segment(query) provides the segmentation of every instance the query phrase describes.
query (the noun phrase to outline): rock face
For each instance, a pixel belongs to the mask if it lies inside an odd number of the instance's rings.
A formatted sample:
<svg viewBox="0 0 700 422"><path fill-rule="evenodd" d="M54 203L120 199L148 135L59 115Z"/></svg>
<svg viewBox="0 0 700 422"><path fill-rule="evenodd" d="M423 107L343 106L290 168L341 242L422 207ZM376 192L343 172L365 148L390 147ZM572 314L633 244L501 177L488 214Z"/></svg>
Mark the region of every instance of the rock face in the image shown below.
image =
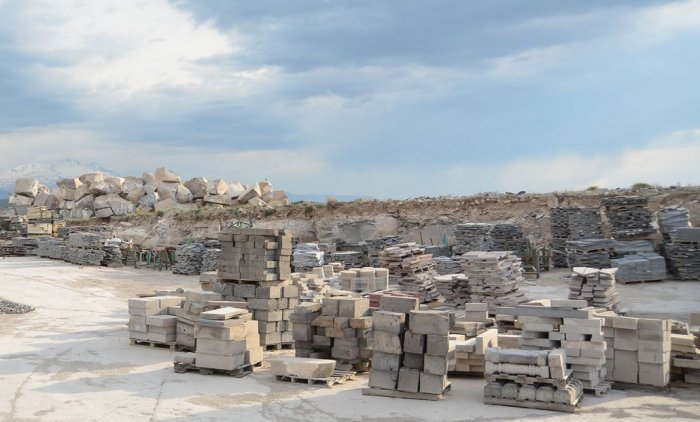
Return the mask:
<svg viewBox="0 0 700 422"><path fill-rule="evenodd" d="M293 357L281 356L267 359L271 366L270 370L273 375L280 376L292 376L300 378L327 378L331 376L336 366L336 360L303 358Z"/></svg>
<svg viewBox="0 0 700 422"><path fill-rule="evenodd" d="M38 194L39 190L39 184L38 180L34 179L24 178L20 178L16 180L14 194L20 195L28 197L33 198Z"/></svg>

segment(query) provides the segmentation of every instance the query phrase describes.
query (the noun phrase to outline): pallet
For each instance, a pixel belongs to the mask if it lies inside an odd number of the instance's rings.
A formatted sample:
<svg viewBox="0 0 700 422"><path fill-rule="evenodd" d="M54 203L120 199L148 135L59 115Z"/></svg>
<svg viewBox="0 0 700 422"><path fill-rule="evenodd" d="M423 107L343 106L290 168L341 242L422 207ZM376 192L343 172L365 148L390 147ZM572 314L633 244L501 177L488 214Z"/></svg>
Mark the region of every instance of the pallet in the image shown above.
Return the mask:
<svg viewBox="0 0 700 422"><path fill-rule="evenodd" d="M197 372L203 375L225 375L237 378L242 378L254 372L256 368L262 367L262 361L254 364L246 364L232 370L222 370L218 369L197 367L196 365L182 362L174 362L173 364L175 373L184 373L192 371Z"/></svg>
<svg viewBox="0 0 700 422"><path fill-rule="evenodd" d="M282 343L267 345L262 346L264 351L278 350L285 349L291 350L294 349L294 342L289 342L291 343Z"/></svg>
<svg viewBox="0 0 700 422"><path fill-rule="evenodd" d="M497 398L489 397L484 397L484 403L487 404L498 405L515 407L535 409L554 411L570 413L576 413L581 409L577 406L580 401L575 405L571 405L556 403L550 403L533 401Z"/></svg>
<svg viewBox="0 0 700 422"><path fill-rule="evenodd" d="M412 399L435 401L445 399L445 393L451 390L451 384L449 384L441 394L419 393L414 393L395 390L390 390L370 388L364 388L362 391L363 395L385 397L393 398Z"/></svg>
<svg viewBox="0 0 700 422"><path fill-rule="evenodd" d="M569 384L573 371L572 369L568 369L564 379L556 379L535 377L523 375L498 374L486 375L484 377L487 382L491 382L503 380L512 381L519 384L529 385L540 384L549 384L558 388L562 388Z"/></svg>
<svg viewBox="0 0 700 422"><path fill-rule="evenodd" d="M644 391L656 393L661 393L667 391L669 387L663 387L631 383L622 382L616 381L612 381L612 388L616 390L631 390Z"/></svg>
<svg viewBox="0 0 700 422"><path fill-rule="evenodd" d="M447 373L450 378L479 378L483 379L485 377L485 373L483 372L471 372L455 371L451 371Z"/></svg>
<svg viewBox="0 0 700 422"><path fill-rule="evenodd" d="M665 280L661 279L657 279L653 280L634 280L628 281L616 280L617 283L625 285L630 284L634 284L653 283L662 282Z"/></svg>
<svg viewBox="0 0 700 422"><path fill-rule="evenodd" d="M173 342L169 343L164 343L144 340L130 339L130 345L135 345L148 346L152 348L158 347L161 348L168 348L172 351L175 351L177 347L177 343Z"/></svg>
<svg viewBox="0 0 700 422"><path fill-rule="evenodd" d="M584 386L582 391L592 393L596 396L599 397L606 393L612 389L612 385L608 382L604 382L606 383L602 383L595 387L588 387Z"/></svg>
<svg viewBox="0 0 700 422"><path fill-rule="evenodd" d="M277 375L276 380L281 382L298 383L307 384L311 386L325 386L329 388L337 384L344 384L347 380L352 380L356 373L352 371L341 371L335 370L330 377L324 378L306 378L282 375Z"/></svg>

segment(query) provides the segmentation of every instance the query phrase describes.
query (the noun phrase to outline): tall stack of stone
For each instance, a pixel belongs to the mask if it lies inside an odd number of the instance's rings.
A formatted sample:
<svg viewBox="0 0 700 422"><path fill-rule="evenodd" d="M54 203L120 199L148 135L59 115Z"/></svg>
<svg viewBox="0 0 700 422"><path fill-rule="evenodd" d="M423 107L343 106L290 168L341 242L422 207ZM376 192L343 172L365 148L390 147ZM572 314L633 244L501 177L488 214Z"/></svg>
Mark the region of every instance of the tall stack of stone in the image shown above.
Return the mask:
<svg viewBox="0 0 700 422"><path fill-rule="evenodd" d="M220 294L212 292L208 292L186 291L185 298L180 307L176 312L177 319L176 342L181 347L194 351L196 347L195 328L196 322L200 317L201 313L218 308L222 306L209 304L210 301L220 301L222 298Z"/></svg>
<svg viewBox="0 0 700 422"><path fill-rule="evenodd" d="M671 380L683 382L690 384L700 385L700 343L700 313L691 313L689 325L678 321L671 321L672 325L671 344L670 348L671 352Z"/></svg>
<svg viewBox="0 0 700 422"><path fill-rule="evenodd" d="M192 275L200 274L202 263L202 258L205 248L203 244L199 242L195 242L178 246L175 253L176 257L176 263L173 267L173 274Z"/></svg>
<svg viewBox="0 0 700 422"><path fill-rule="evenodd" d="M578 267L601 268L609 268L611 257L614 251L614 241L606 239L584 239L586 240L566 241L568 264L570 268Z"/></svg>
<svg viewBox="0 0 700 422"><path fill-rule="evenodd" d="M459 256L453 256L451 257L435 257L434 259L436 272L440 275L456 274L461 272L461 262Z"/></svg>
<svg viewBox="0 0 700 422"><path fill-rule="evenodd" d="M292 264L293 262L294 272L309 272L313 268L324 265L324 253L319 248L318 244L312 243L304 243L300 244L297 244L294 248Z"/></svg>
<svg viewBox="0 0 700 422"><path fill-rule="evenodd" d="M395 391L418 394L442 395L448 387L447 375L450 357L454 352L449 342L450 317L448 312L418 310L418 299L412 298L382 296L380 300L380 310L373 313L373 347L372 368L370 372L369 387L364 393L378 395L392 395Z"/></svg>
<svg viewBox="0 0 700 422"><path fill-rule="evenodd" d="M323 276L315 273L291 273L291 283L299 289L299 301L303 303L307 302L320 303L322 299L330 289L329 283L325 280Z"/></svg>
<svg viewBox="0 0 700 422"><path fill-rule="evenodd" d="M105 257L105 253L102 249L102 242L100 236L96 234L80 232L70 233L68 241L68 247L66 251L68 261L74 264L81 265L89 265L100 266Z"/></svg>
<svg viewBox="0 0 700 422"><path fill-rule="evenodd" d="M402 236L398 235L390 235L371 240L366 241L367 247L368 262L368 266L373 267L379 267L379 253L389 246L393 246L403 242Z"/></svg>
<svg viewBox="0 0 700 422"><path fill-rule="evenodd" d="M658 211L658 225L663 238L662 253L666 259L667 266L671 274L678 274L673 265L673 261L669 258L669 254L673 246L678 229L690 228L689 213L687 208L677 206L663 208Z"/></svg>
<svg viewBox="0 0 700 422"><path fill-rule="evenodd" d="M438 275L434 277L434 280L438 291L444 300L444 305L460 307L465 303L470 301L470 289L467 276L463 274L448 274L444 275Z"/></svg>
<svg viewBox="0 0 700 422"><path fill-rule="evenodd" d="M602 202L605 208L605 212L611 227L611 234L613 238L617 240L632 239L642 239L647 238L656 232L652 225L652 214L648 207L648 198L639 196L617 196L619 197L606 198Z"/></svg>
<svg viewBox="0 0 700 422"><path fill-rule="evenodd" d="M468 252L462 256L462 271L467 276L471 296L469 301L487 303L491 306L512 306L526 301L523 293L518 290L523 278L523 271L520 258L508 252Z"/></svg>
<svg viewBox="0 0 700 422"><path fill-rule="evenodd" d="M105 254L105 256L101 263L102 267L103 266L114 268L118 268L123 266L123 260L121 248L121 239L110 239L104 242L106 243L101 247Z"/></svg>
<svg viewBox="0 0 700 422"><path fill-rule="evenodd" d="M387 290L389 281L389 271L385 268L362 267L364 268L345 270L340 272L340 279L342 290L358 293L367 292L372 292L380 290Z"/></svg>
<svg viewBox="0 0 700 422"><path fill-rule="evenodd" d="M246 309L228 307L202 312L195 326L196 349L195 356L195 365L200 368L228 371L239 369L262 362L263 353L258 332L257 321L252 320L252 316Z"/></svg>
<svg viewBox="0 0 700 422"><path fill-rule="evenodd" d="M435 274L432 255L424 253L424 249L420 247L414 242L408 242L389 247L380 253L380 266L389 270L389 281L393 284L400 284L401 290L420 293L422 302L428 302L437 298L438 294L434 279Z"/></svg>
<svg viewBox="0 0 700 422"><path fill-rule="evenodd" d="M675 239L672 244L668 246L667 253L667 257L672 262L671 266L674 271L674 275L681 280L700 280L700 228L681 228L676 231Z"/></svg>
<svg viewBox="0 0 700 422"><path fill-rule="evenodd" d="M183 298L176 296L157 296L153 297L128 299L128 306L129 320L128 324L129 330L129 338L134 342L146 342L162 344L174 344L176 340L176 334L177 316L175 315L176 309L180 307Z"/></svg>
<svg viewBox="0 0 700 422"><path fill-rule="evenodd" d="M491 232L493 228L493 224L479 223L466 223L456 225L455 230L455 245L453 249L455 254L460 255L472 251L489 251L493 250Z"/></svg>
<svg viewBox="0 0 700 422"><path fill-rule="evenodd" d="M558 207L550 209L550 213L552 256L553 264L559 268L567 268L566 242L571 240L592 239L603 238L600 210L595 208Z"/></svg>
<svg viewBox="0 0 700 422"><path fill-rule="evenodd" d="M569 299L578 300L585 300L589 306L611 310L615 310L619 302L619 299L616 287L616 269L605 269L601 270L593 268L579 267L575 267L572 271L569 284Z"/></svg>
<svg viewBox="0 0 700 422"><path fill-rule="evenodd" d="M529 245L527 238L525 238L523 230L520 225L507 223L501 223L494 225L491 231L492 245L492 251L510 251L522 258L524 255Z"/></svg>
<svg viewBox="0 0 700 422"><path fill-rule="evenodd" d="M291 274L290 264L291 260L291 234L283 229L238 229L234 228L227 230L218 236L222 246L222 250L219 262L219 278L223 280L244 281L274 281L287 280Z"/></svg>
<svg viewBox="0 0 700 422"><path fill-rule="evenodd" d="M207 272L215 271L218 269L219 259L221 252L220 245L208 247L210 246L205 245L206 247L202 254L201 258L201 262L200 273Z"/></svg>

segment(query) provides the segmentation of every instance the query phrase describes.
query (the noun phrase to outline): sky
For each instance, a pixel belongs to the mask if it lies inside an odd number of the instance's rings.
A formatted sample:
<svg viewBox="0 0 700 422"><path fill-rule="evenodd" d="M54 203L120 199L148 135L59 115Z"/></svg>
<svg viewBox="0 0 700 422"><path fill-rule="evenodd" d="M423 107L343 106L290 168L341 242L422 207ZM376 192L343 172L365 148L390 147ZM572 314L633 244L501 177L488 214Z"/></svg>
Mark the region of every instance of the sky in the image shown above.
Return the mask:
<svg viewBox="0 0 700 422"><path fill-rule="evenodd" d="M0 170L30 163L72 159L98 163L123 175L137 175L164 165L186 178L197 176L251 182L268 178L278 188L297 193L362 195L384 198L469 194L491 191L540 192L605 187L625 187L637 182L660 184L700 184L700 1L491 0L487 2L391 0L176 0L0 0Z"/></svg>

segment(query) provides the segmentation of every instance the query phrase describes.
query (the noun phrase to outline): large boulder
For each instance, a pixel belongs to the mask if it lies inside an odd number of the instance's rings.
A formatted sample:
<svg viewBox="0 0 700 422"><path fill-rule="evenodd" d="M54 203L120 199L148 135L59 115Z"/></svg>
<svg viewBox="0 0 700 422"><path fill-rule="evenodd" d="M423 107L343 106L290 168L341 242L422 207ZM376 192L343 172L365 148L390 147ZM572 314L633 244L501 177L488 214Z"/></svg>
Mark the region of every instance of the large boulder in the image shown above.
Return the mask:
<svg viewBox="0 0 700 422"><path fill-rule="evenodd" d="M125 179L121 177L110 176L106 176L108 177L105 177L105 182L109 185L110 185L114 192L109 192L112 193L121 193L123 189L123 185L125 181Z"/></svg>
<svg viewBox="0 0 700 422"><path fill-rule="evenodd" d="M104 181L104 174L98 172L96 173L91 173L85 174L80 176L79 179L83 184L91 185L91 184Z"/></svg>
<svg viewBox="0 0 700 422"><path fill-rule="evenodd" d="M135 204L137 204L146 194L146 193L143 188L137 188L139 189L134 189L127 192L126 193L126 199L130 201Z"/></svg>
<svg viewBox="0 0 700 422"><path fill-rule="evenodd" d="M193 200L193 195L188 188L182 185L178 185L175 197L176 201L183 204L186 203L191 203Z"/></svg>
<svg viewBox="0 0 700 422"><path fill-rule="evenodd" d="M120 216L127 215L133 213L135 208L133 203L123 198L116 194L106 195L109 197L108 201L113 212L115 216Z"/></svg>
<svg viewBox="0 0 700 422"><path fill-rule="evenodd" d="M76 201L90 194L90 185L86 184L80 184L76 189L66 188L64 191L63 198L67 200Z"/></svg>
<svg viewBox="0 0 700 422"><path fill-rule="evenodd" d="M52 194L43 192L39 192L34 200L33 206L43 206L47 208L52 210L54 209L58 209L59 205L59 200Z"/></svg>
<svg viewBox="0 0 700 422"><path fill-rule="evenodd" d="M61 180L57 182L57 186L60 188L67 189L77 189L80 185L84 184L77 178L67 178Z"/></svg>
<svg viewBox="0 0 700 422"><path fill-rule="evenodd" d="M265 201L269 201L272 199L273 193L273 189L272 184L268 181L257 182L261 192L261 198Z"/></svg>
<svg viewBox="0 0 700 422"><path fill-rule="evenodd" d="M60 209L71 210L75 208L75 201L69 200L62 200L61 202L60 200L59 207Z"/></svg>
<svg viewBox="0 0 700 422"><path fill-rule="evenodd" d="M157 202L160 200L158 192L147 192L138 202L139 206L145 209L152 210Z"/></svg>
<svg viewBox="0 0 700 422"><path fill-rule="evenodd" d="M128 193L138 189L142 189L144 185L143 179L138 177L129 176L125 178L121 188L124 193L128 194Z"/></svg>
<svg viewBox="0 0 700 422"><path fill-rule="evenodd" d="M170 170L164 167L156 168L155 177L156 182L161 182L176 183L180 185L181 181L180 177Z"/></svg>
<svg viewBox="0 0 700 422"><path fill-rule="evenodd" d="M251 198L247 203L250 205L255 206L259 206L263 207L268 205L265 201L260 198L254 197L255 198Z"/></svg>
<svg viewBox="0 0 700 422"><path fill-rule="evenodd" d="M75 209L68 211L67 212L67 214L63 214L66 218L77 219L84 219L93 217L95 215L92 209L82 209L75 208ZM66 212L66 211L61 211L63 212L61 213Z"/></svg>
<svg viewBox="0 0 700 422"><path fill-rule="evenodd" d="M66 188L64 188L59 186L51 192L59 201L62 200L66 199Z"/></svg>
<svg viewBox="0 0 700 422"><path fill-rule="evenodd" d="M144 184L148 184L157 185L157 181L155 177L152 173L148 172L144 172L142 176L143 182Z"/></svg>
<svg viewBox="0 0 700 422"><path fill-rule="evenodd" d="M246 203L251 199L257 197L257 198L261 198L261 191L259 185L256 183L250 187L242 194L238 197L237 201L243 204Z"/></svg>
<svg viewBox="0 0 700 422"><path fill-rule="evenodd" d="M209 181L207 187L207 191L209 195L223 195L227 194L228 190L228 186L224 180L220 179L215 179L217 180Z"/></svg>
<svg viewBox="0 0 700 422"><path fill-rule="evenodd" d="M228 194L234 199L238 198L239 196L245 192L246 188L239 182L236 181L228 185Z"/></svg>
<svg viewBox="0 0 700 422"><path fill-rule="evenodd" d="M9 198L9 205L12 205L14 207L25 207L33 205L34 198L14 193L10 193Z"/></svg>
<svg viewBox="0 0 700 422"><path fill-rule="evenodd" d="M143 185L143 189L146 194L151 194L156 192L158 187L157 184L149 182L148 182Z"/></svg>
<svg viewBox="0 0 700 422"><path fill-rule="evenodd" d="M156 190L159 194L161 199L175 198L179 184L175 183L164 182L160 182L157 186L157 190Z"/></svg>
<svg viewBox="0 0 700 422"><path fill-rule="evenodd" d="M16 178L14 193L20 195L32 198L36 196L39 191L40 186L37 179L25 178Z"/></svg>
<svg viewBox="0 0 700 422"><path fill-rule="evenodd" d="M206 204L214 204L230 206L232 203L232 201L230 197L226 195L212 195L208 194L203 198L203 202Z"/></svg>
<svg viewBox="0 0 700 422"><path fill-rule="evenodd" d="M95 196L93 195L86 195L86 196L75 202L75 209L86 209L93 210L94 208Z"/></svg>
<svg viewBox="0 0 700 422"><path fill-rule="evenodd" d="M108 208L104 208L97 210L95 210L95 217L100 218L108 218L114 215L113 211L112 211L111 207L106 207Z"/></svg>
<svg viewBox="0 0 700 422"><path fill-rule="evenodd" d="M106 195L110 193L114 193L113 187L103 180L89 184L89 193L93 195Z"/></svg>
<svg viewBox="0 0 700 422"><path fill-rule="evenodd" d="M192 194L194 199L200 199L204 197L208 192L208 182L206 178L200 177L195 177L185 182L183 186L187 187Z"/></svg>
<svg viewBox="0 0 700 422"><path fill-rule="evenodd" d="M96 211L101 209L110 208L109 199L108 195L100 195L102 196L98 196L94 197L93 206L94 210Z"/></svg>

